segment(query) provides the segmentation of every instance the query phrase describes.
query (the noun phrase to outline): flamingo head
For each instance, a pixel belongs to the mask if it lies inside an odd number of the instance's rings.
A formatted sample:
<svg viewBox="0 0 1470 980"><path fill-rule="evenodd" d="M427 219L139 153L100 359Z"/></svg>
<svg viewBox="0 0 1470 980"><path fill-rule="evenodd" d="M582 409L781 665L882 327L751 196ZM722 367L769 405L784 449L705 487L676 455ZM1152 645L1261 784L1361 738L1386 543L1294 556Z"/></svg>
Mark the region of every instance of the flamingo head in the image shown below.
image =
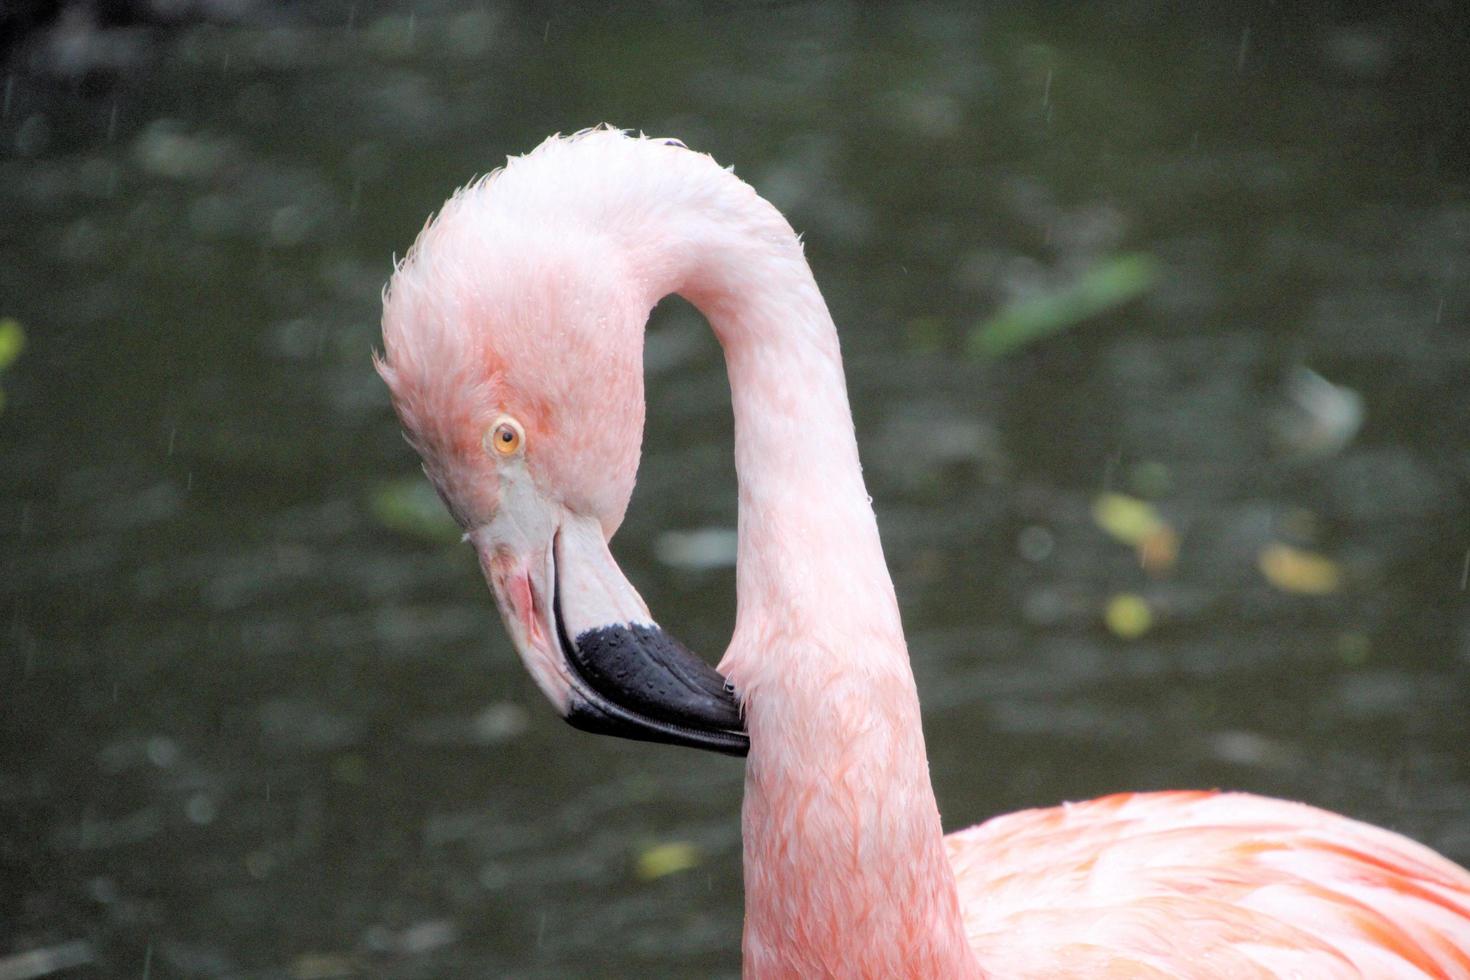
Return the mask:
<svg viewBox="0 0 1470 980"><path fill-rule="evenodd" d="M486 217L488 184L484 181L456 194L395 271L384 297L384 354L376 360L408 440L421 456L425 473L474 548L513 644L541 690L567 721L583 730L744 755L749 747L738 703L721 675L661 630L610 554L608 542L622 521L634 485L643 428L642 335L649 304L595 243L576 248L517 223L513 248L494 235L493 219Z"/></svg>

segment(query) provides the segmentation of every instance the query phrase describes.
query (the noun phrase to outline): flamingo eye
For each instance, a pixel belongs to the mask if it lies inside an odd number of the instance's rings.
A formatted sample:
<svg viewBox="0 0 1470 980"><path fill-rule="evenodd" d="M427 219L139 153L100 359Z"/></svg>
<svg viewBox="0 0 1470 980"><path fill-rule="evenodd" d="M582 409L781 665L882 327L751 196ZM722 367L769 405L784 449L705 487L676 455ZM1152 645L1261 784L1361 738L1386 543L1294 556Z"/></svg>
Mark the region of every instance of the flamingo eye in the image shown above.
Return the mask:
<svg viewBox="0 0 1470 980"><path fill-rule="evenodd" d="M508 457L519 452L525 442L524 432L520 424L514 419L508 416L502 416L491 428L485 439L486 448L495 456Z"/></svg>

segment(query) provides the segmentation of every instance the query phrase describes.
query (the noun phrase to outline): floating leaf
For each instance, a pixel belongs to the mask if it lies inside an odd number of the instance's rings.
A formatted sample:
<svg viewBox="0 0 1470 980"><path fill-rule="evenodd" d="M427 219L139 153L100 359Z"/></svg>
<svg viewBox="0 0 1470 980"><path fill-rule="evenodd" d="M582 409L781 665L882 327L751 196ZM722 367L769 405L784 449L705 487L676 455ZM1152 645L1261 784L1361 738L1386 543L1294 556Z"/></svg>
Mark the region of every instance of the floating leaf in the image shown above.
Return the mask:
<svg viewBox="0 0 1470 980"><path fill-rule="evenodd" d="M701 571L735 566L738 538L736 530L732 528L707 527L685 531L668 531L661 533L655 543L655 553L659 561L673 568Z"/></svg>
<svg viewBox="0 0 1470 980"><path fill-rule="evenodd" d="M1298 761L1298 754L1288 744L1254 732L1239 730L1226 730L1208 736L1207 743L1212 754L1222 761L1237 765L1272 768L1288 768Z"/></svg>
<svg viewBox="0 0 1470 980"><path fill-rule="evenodd" d="M458 541L461 535L459 529L444 507L430 484L421 477L410 477L383 483L373 490L369 502L371 513L380 524L394 531L432 543L446 543Z"/></svg>
<svg viewBox="0 0 1470 980"><path fill-rule="evenodd" d="M76 939L51 946L32 949L24 952L0 956L0 978L7 980L27 980L44 977L94 963L96 958L95 952L90 942L84 939Z"/></svg>
<svg viewBox="0 0 1470 980"><path fill-rule="evenodd" d="M161 120L152 124L139 135L133 146L134 159L143 170L151 175L171 179L206 179L228 163L234 156L233 148L226 141L180 131L179 124L172 120Z"/></svg>
<svg viewBox="0 0 1470 980"><path fill-rule="evenodd" d="M1146 633L1153 626L1153 614L1145 599L1135 594L1124 593L1113 596L1108 602L1104 612L1104 620L1107 627L1112 633L1123 639L1136 639Z"/></svg>
<svg viewBox="0 0 1470 980"><path fill-rule="evenodd" d="M1278 589L1289 593L1311 595L1325 595L1337 591L1341 584L1341 570L1335 562L1322 555L1280 543L1273 543L1262 548L1258 557L1258 567L1269 582Z"/></svg>
<svg viewBox="0 0 1470 980"><path fill-rule="evenodd" d="M1136 546L1166 524L1154 506L1145 501L1127 495L1115 493L1104 493L1094 501L1093 512L1094 521L1104 531L1122 543Z"/></svg>
<svg viewBox="0 0 1470 980"><path fill-rule="evenodd" d="M649 847L638 856L636 867L636 875L640 880L650 881L693 868L702 862L703 856L694 845L684 842L668 842Z"/></svg>
<svg viewBox="0 0 1470 980"><path fill-rule="evenodd" d="M1104 259L1096 263L1069 286L1052 293L1025 298L1009 305L973 331L969 340L970 353L982 357L999 357L1126 303L1151 289L1158 279L1158 262L1146 253L1129 253Z"/></svg>
<svg viewBox="0 0 1470 980"><path fill-rule="evenodd" d="M428 953L455 943L458 939L458 929L454 922L446 919L423 920L407 927L399 933L394 944L399 953L413 956Z"/></svg>
<svg viewBox="0 0 1470 980"><path fill-rule="evenodd" d="M1115 493L1104 493L1094 501L1093 518L1098 527L1120 542L1134 547L1143 568L1152 574L1159 574L1173 567L1178 555L1178 536L1170 524L1162 518L1152 504L1131 496Z"/></svg>
<svg viewBox="0 0 1470 980"><path fill-rule="evenodd" d="M351 954L343 953L318 952L301 954L290 964L289 973L293 980L335 980L363 975L362 965Z"/></svg>
<svg viewBox="0 0 1470 980"><path fill-rule="evenodd" d="M1172 569L1178 557L1179 543L1178 536L1171 526L1162 524L1138 543L1135 548L1141 567L1151 575L1160 576Z"/></svg>
<svg viewBox="0 0 1470 980"><path fill-rule="evenodd" d="M1272 417L1275 433L1282 448L1295 455L1310 459L1322 459L1339 453L1349 444L1361 429L1365 416L1365 407L1362 395L1350 388L1335 384L1308 368L1298 367L1284 386L1289 407L1284 407Z"/></svg>
<svg viewBox="0 0 1470 980"><path fill-rule="evenodd" d="M19 321L13 318L0 318L0 370L5 370L17 359L24 350L26 338L24 330Z"/></svg>

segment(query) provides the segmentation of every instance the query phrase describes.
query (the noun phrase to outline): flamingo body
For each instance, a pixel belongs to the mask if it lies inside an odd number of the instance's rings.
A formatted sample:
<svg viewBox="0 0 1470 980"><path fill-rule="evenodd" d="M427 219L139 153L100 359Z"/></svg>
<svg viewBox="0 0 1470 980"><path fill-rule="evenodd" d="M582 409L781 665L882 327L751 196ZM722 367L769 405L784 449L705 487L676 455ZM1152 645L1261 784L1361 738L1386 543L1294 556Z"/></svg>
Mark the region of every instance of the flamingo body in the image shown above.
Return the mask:
<svg viewBox="0 0 1470 980"><path fill-rule="evenodd" d="M1306 806L1238 794L1188 792L1124 795L1005 816L944 838L930 782L916 687L860 461L835 329L790 224L735 175L680 144L597 130L546 144L457 194L423 233L385 292L383 375L411 444L477 553L515 647L554 707L576 726L609 733L748 754L742 819L746 905L743 952L746 977L1131 977L1470 978L1470 873L1403 837ZM725 352L732 398L740 505L736 626L718 675L664 636L608 551L632 492L642 433L641 333L651 308L667 293L680 293L705 313Z"/></svg>
<svg viewBox="0 0 1470 980"><path fill-rule="evenodd" d="M1304 805L1238 793L1163 792L1116 795L1080 803L1001 816L946 838L970 941L987 973L997 977L1234 977L1245 978L1470 977L1470 881L1463 869L1400 835Z"/></svg>

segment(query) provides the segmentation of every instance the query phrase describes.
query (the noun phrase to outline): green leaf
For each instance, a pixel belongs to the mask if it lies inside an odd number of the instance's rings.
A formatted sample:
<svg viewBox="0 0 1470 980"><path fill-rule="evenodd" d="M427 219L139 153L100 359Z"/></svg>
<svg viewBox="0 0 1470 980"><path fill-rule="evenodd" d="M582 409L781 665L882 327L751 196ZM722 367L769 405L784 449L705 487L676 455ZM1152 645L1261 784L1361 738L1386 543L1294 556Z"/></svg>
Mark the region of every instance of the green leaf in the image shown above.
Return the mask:
<svg viewBox="0 0 1470 980"><path fill-rule="evenodd" d="M1100 260L1070 285L1053 293L1026 298L1006 307L971 333L968 348L972 355L990 358L999 357L1122 305L1150 290L1158 279L1158 262L1147 253L1129 253Z"/></svg>
<svg viewBox="0 0 1470 980"><path fill-rule="evenodd" d="M427 480L420 476L400 479L381 484L372 491L369 501L370 512L379 523L392 530L431 543L451 543L460 540L460 531Z"/></svg>
<svg viewBox="0 0 1470 980"><path fill-rule="evenodd" d="M8 368L21 354L25 345L25 332L18 320L11 318L0 318L0 371Z"/></svg>

